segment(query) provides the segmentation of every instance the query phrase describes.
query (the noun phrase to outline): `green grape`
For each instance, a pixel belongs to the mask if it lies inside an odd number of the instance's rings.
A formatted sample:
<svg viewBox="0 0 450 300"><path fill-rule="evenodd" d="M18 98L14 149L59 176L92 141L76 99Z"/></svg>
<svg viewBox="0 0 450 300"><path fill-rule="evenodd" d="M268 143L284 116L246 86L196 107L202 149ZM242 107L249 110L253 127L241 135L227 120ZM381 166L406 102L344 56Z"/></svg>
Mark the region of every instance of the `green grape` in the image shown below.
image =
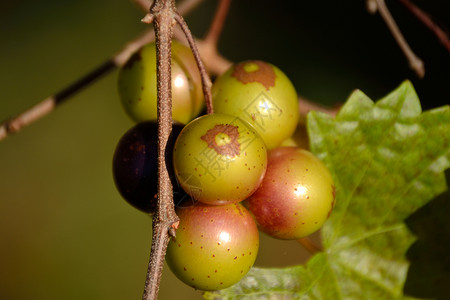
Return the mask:
<svg viewBox="0 0 450 300"><path fill-rule="evenodd" d="M148 120L156 120L157 116L157 90L156 86L157 82L156 67L156 46L154 42L143 47L131 56L127 63L120 69L118 77L118 89L120 98L124 108L128 115L137 122ZM176 41L172 41L172 116L173 120L179 123L185 124L199 115L204 105L200 74L197 67L195 60L189 48Z"/></svg>
<svg viewBox="0 0 450 300"><path fill-rule="evenodd" d="M280 147L269 151L267 171L263 181L258 189L250 198L245 201L246 206L254 216L260 230L275 238L282 239L297 239L311 234L320 228L332 212L335 202L335 186L330 173L324 164L310 152L296 147Z"/></svg>
<svg viewBox="0 0 450 300"><path fill-rule="evenodd" d="M176 212L180 219L179 226L176 233L176 237L169 242L166 257L167 264L175 275L185 283L197 289L206 290L216 290L225 288L236 283L250 270L257 256L259 245L259 236L257 227L250 213L240 203L220 206L211 206L198 202L192 205L186 206L182 205L178 207Z"/></svg>
<svg viewBox="0 0 450 300"><path fill-rule="evenodd" d="M237 116L252 125L257 131L263 139L266 144L268 149L272 149L279 145L284 140L288 138L292 135L296 128L299 118L298 98L294 87L286 75L276 67L268 63L260 61L246 61L234 65L222 75L217 78L212 87L213 106L216 113L223 113Z"/></svg>
<svg viewBox="0 0 450 300"><path fill-rule="evenodd" d="M175 175L183 189L196 200L209 204L218 205L242 201L253 193L258 187L264 176L267 163L267 152L265 144L253 128L239 118L223 114L211 114L199 117L186 125L176 140L173 153Z"/></svg>

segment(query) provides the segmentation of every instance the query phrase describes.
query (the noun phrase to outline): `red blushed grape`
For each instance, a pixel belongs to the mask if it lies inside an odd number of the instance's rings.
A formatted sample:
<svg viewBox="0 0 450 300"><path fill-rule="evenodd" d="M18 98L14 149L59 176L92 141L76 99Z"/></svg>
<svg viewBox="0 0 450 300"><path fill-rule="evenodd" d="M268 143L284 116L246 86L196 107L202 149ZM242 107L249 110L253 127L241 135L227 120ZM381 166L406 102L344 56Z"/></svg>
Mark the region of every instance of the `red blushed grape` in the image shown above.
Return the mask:
<svg viewBox="0 0 450 300"><path fill-rule="evenodd" d="M292 135L296 127L299 120L299 115L298 98L294 86L286 75L279 69L273 65L265 62L255 60L253 61L245 61L234 65L228 70L217 78L212 87L212 93L214 109L215 113L223 113L237 116L252 125L260 135L264 141L268 149L272 149L281 144L281 142Z"/></svg>
<svg viewBox="0 0 450 300"><path fill-rule="evenodd" d="M210 114L198 118L187 124L178 137L176 141L173 153L175 173L180 184L186 192L196 200L209 204L220 205L242 201L254 192L262 181L266 169L267 159L267 153L265 144L253 128L239 118L223 114Z"/></svg>
<svg viewBox="0 0 450 300"><path fill-rule="evenodd" d="M296 147L280 147L269 151L267 171L262 183L258 189L245 203L256 219L260 230L276 238L283 239L296 239L307 236L319 229L330 215L335 203L335 187L330 173L324 164L310 152Z"/></svg>
<svg viewBox="0 0 450 300"><path fill-rule="evenodd" d="M128 203L142 211L149 213L153 213L156 207L157 187L157 151L157 123L152 121L148 121L139 123L126 132L120 140L116 148L113 159L113 175L116 186L121 195ZM170 174L174 188L174 201L179 202L183 197L187 196L177 183L173 173L172 158L167 160ZM167 157L171 158L174 141L183 128L181 124L174 124L172 128L172 137L171 142L167 147L168 150Z"/></svg>
<svg viewBox="0 0 450 300"><path fill-rule="evenodd" d="M118 77L118 89L119 95L125 110L132 119L138 122L148 120L156 120L157 116L157 90L156 59L156 43L151 43L146 45L133 54L126 64L120 69ZM193 55L190 49L176 41L172 41L172 112L173 120L180 123L185 124L199 115L204 105L201 83L201 78Z"/></svg>
<svg viewBox="0 0 450 300"><path fill-rule="evenodd" d="M259 236L257 227L250 213L240 204L231 204L220 206L211 206L197 202L187 206L179 206L176 211L180 221L175 238L171 240L168 246L166 257L167 264L175 275L186 284L201 290L216 290L225 288L238 282L252 267L257 256L259 244Z"/></svg>

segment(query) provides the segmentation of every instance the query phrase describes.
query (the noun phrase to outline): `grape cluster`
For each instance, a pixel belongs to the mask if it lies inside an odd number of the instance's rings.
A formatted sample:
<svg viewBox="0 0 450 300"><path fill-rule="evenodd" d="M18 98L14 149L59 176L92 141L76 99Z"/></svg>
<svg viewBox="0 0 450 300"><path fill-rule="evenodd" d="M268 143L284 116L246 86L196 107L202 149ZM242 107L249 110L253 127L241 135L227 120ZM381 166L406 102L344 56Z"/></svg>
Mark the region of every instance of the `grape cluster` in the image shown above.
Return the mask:
<svg viewBox="0 0 450 300"><path fill-rule="evenodd" d="M172 132L174 143L167 145L167 159L171 179L174 186L174 199L180 220L175 238L169 242L166 258L169 267L178 278L187 284L202 290L215 290L225 288L239 281L254 264L259 248L259 230L277 239L299 239L317 231L330 215L335 203L335 190L332 177L322 162L307 150L296 147L279 146L293 135L299 121L299 113L297 95L293 85L283 72L271 64L260 61L244 61L233 66L215 80L212 89L214 113L195 118L193 111L198 115L198 97L192 91L200 89L193 80L187 81L192 85L189 99L183 99L189 103L189 110L178 107L176 93L173 94L173 119L186 125L174 124ZM122 70L119 76L119 92L127 111L135 120L142 121L124 135L118 145L114 156L113 171L117 188L123 197L134 206L148 213L153 213L156 201L157 161L156 143L157 139L156 116L156 93L143 93L149 88L153 88L156 79L155 56L148 58L146 51L154 51L154 45L148 45L135 54ZM192 65L193 57L185 56L181 64ZM177 88L173 78L180 75L175 72L172 76L172 89ZM194 78L198 75L183 73L182 78ZM185 47L175 42L175 47Z"/></svg>

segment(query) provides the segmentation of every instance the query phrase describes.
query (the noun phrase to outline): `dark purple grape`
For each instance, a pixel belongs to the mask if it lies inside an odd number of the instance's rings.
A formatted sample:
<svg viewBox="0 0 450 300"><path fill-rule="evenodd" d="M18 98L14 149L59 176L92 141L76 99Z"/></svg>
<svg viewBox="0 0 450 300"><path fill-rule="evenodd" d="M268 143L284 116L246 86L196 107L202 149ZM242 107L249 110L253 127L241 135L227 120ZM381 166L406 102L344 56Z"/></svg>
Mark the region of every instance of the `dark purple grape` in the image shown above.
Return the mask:
<svg viewBox="0 0 450 300"><path fill-rule="evenodd" d="M157 141L158 137L157 128L157 123L154 121L146 121L137 124L125 133L120 140L116 148L113 159L113 175L116 186L122 196L129 204L142 211L149 213L153 213L156 208L157 186ZM176 181L173 171L172 159L173 144L184 125L174 124L172 128L172 136L167 147L167 151L166 155L169 172L174 188L174 199L175 203L180 202L186 195Z"/></svg>

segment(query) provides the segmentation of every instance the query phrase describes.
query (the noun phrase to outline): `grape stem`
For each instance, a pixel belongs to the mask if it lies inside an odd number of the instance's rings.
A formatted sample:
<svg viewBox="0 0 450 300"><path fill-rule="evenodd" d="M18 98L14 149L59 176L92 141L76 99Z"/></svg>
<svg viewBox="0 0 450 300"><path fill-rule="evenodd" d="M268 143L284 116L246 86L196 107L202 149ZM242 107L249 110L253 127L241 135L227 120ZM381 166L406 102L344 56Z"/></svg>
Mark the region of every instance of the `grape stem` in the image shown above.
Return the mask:
<svg viewBox="0 0 450 300"><path fill-rule="evenodd" d="M407 59L409 63L410 67L416 74L419 78L423 78L425 74L425 69L423 61L413 52L400 30L394 19L391 14L384 0L367 0L367 7L370 13L375 13L377 10L386 24L392 35Z"/></svg>
<svg viewBox="0 0 450 300"><path fill-rule="evenodd" d="M446 49L450 54L450 40L448 36L443 29L436 24L429 15L408 0L399 0L412 14L434 33L439 40Z"/></svg>
<svg viewBox="0 0 450 300"><path fill-rule="evenodd" d="M209 30L205 36L203 40L198 40L197 43L203 58L207 64L207 69L211 72L218 75L222 74L226 70L231 66L231 62L225 59L219 54L218 49L218 40L221 33L231 4L231 0L221 0L218 5L211 25ZM209 64L208 62L214 62Z"/></svg>
<svg viewBox="0 0 450 300"><path fill-rule="evenodd" d="M213 21L206 35L205 34L204 42L211 45L213 48L217 48L217 44L225 22L229 9L232 0L221 0L219 3L214 16Z"/></svg>
<svg viewBox="0 0 450 300"><path fill-rule="evenodd" d="M152 300L157 298L164 262L165 255L170 238L175 235L175 231L178 226L179 220L174 210L173 195L173 190L166 162L166 147L170 137L172 126L171 70L171 47L174 23L174 17L177 13L174 0L155 0L148 13L142 21L149 22L153 22L154 26L156 42L157 72L157 112L158 134L158 194L157 209L153 216L152 231L152 244L147 274L143 296L143 300Z"/></svg>
<svg viewBox="0 0 450 300"><path fill-rule="evenodd" d="M179 25L188 41L190 47L197 63L198 68L200 72L202 81L202 86L206 104L207 114L213 114L213 109L211 92L211 88L212 84L209 76L206 70L202 61L194 39L186 23L181 15L177 13L174 17L176 21Z"/></svg>

